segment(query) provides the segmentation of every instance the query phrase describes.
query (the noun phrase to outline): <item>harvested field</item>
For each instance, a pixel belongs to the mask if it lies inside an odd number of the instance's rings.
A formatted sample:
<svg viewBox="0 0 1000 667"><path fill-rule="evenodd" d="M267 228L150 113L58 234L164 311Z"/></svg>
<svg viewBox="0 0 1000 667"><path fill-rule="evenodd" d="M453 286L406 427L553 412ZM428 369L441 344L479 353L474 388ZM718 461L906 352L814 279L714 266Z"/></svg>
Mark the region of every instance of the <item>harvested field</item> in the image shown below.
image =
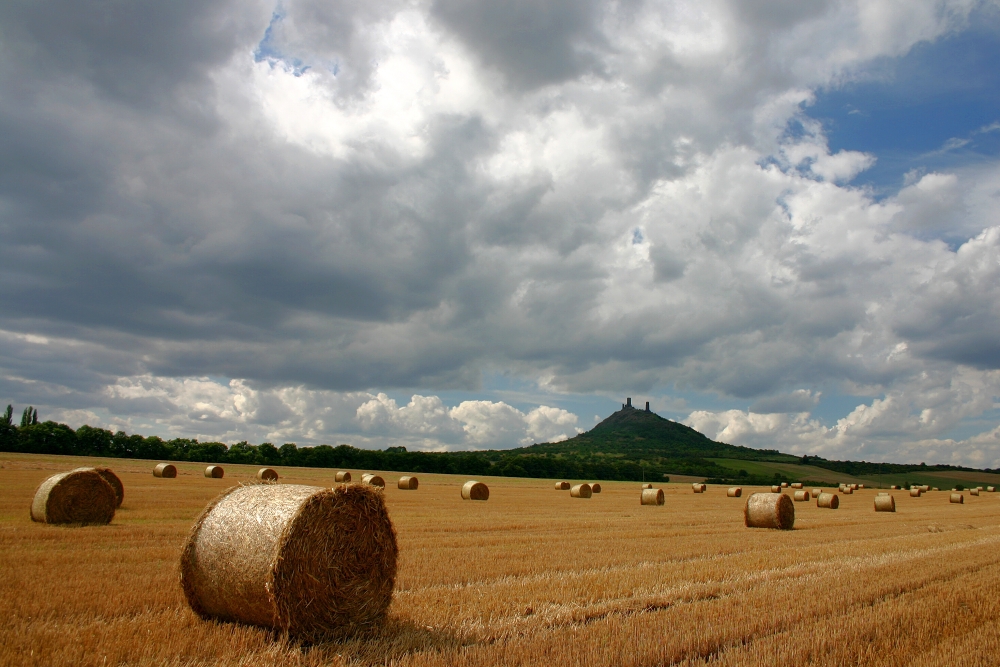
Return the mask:
<svg viewBox="0 0 1000 667"><path fill-rule="evenodd" d="M994 593L1000 585L1000 494L985 494L951 505L947 492L916 498L898 494L895 514L871 511L878 489L864 489L842 498L837 512L797 503L794 531L745 529L742 506L719 488L695 496L689 485L666 484L663 508L641 507L635 482L603 482L601 496L585 504L552 491L554 481L481 477L491 490L489 503L463 502L459 490L467 478L421 473L419 494L386 487L385 501L398 533L399 565L388 624L373 637L305 648L257 627L201 621L188 607L178 582L179 555L194 519L225 484L253 481L257 467L227 465L225 482L204 478L205 464L177 463L178 476L168 484L151 476L150 462L0 454L0 585L6 612L0 619L0 665L422 665L662 665L757 665L761 664L880 665L992 664L1000 647L1000 601ZM36 485L55 472L93 464L113 467L128 491L111 525L70 528L30 522L27 509ZM278 468L281 483L330 486L331 470ZM573 544L573 549L552 549L554 543ZM770 490L745 486L744 494Z"/></svg>

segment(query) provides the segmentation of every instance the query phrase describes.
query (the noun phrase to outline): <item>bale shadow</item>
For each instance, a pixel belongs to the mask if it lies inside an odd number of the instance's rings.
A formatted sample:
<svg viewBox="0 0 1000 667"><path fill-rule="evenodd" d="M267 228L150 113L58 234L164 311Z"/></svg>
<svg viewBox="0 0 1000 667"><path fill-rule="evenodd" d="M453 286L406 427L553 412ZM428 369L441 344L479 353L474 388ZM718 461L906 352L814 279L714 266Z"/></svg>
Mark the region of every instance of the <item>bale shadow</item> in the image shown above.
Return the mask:
<svg viewBox="0 0 1000 667"><path fill-rule="evenodd" d="M384 625L367 633L335 641L316 643L302 646L301 651L311 662L318 659L324 664L340 664L379 665L398 660L415 653L452 651L477 643L472 637L463 637L453 631L419 625L409 620L390 617Z"/></svg>

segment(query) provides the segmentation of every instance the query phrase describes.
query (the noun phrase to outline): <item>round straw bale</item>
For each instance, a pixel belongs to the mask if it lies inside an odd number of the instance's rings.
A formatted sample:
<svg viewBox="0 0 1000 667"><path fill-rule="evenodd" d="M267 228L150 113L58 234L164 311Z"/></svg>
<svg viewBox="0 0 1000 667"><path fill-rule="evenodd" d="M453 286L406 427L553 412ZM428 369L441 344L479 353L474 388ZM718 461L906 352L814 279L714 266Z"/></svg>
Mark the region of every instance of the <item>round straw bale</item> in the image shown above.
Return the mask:
<svg viewBox="0 0 1000 667"><path fill-rule="evenodd" d="M557 490L570 490L571 484L567 481L559 481L561 482L556 482L554 488Z"/></svg>
<svg viewBox="0 0 1000 667"><path fill-rule="evenodd" d="M892 490L898 490L901 488L897 485L891 485L890 488Z"/></svg>
<svg viewBox="0 0 1000 667"><path fill-rule="evenodd" d="M804 485L800 482L794 482L796 483L791 483L791 488L796 489L802 489Z"/></svg>
<svg viewBox="0 0 1000 667"><path fill-rule="evenodd" d="M204 473L206 478L224 478L224 470L221 466L215 465L211 465L206 468Z"/></svg>
<svg viewBox="0 0 1000 667"><path fill-rule="evenodd" d="M810 494L812 498L816 498L822 493L822 489L815 488L811 490Z"/></svg>
<svg viewBox="0 0 1000 667"><path fill-rule="evenodd" d="M173 464L165 463L161 463L154 466L153 473L154 477L163 478L176 478L177 474L177 469Z"/></svg>
<svg viewBox="0 0 1000 667"><path fill-rule="evenodd" d="M821 493L817 498L817 507L822 508L837 509L839 506L839 497L837 494L829 493Z"/></svg>
<svg viewBox="0 0 1000 667"><path fill-rule="evenodd" d="M707 488L706 484L702 483L693 483L692 488L694 493L704 493Z"/></svg>
<svg viewBox="0 0 1000 667"><path fill-rule="evenodd" d="M995 492L995 487L993 486L987 486L987 489L986 487L987 492Z"/></svg>
<svg viewBox="0 0 1000 667"><path fill-rule="evenodd" d="M124 496L124 487L120 479L111 469L106 467L97 466L91 467L78 468L77 470L94 470L106 481L110 484L116 495L116 508L120 508L122 504Z"/></svg>
<svg viewBox="0 0 1000 667"><path fill-rule="evenodd" d="M930 491L930 486L928 485L922 485L918 488L920 488L921 492L925 493Z"/></svg>
<svg viewBox="0 0 1000 667"><path fill-rule="evenodd" d="M730 487L727 491L727 497L737 497L735 498L741 497L742 493L742 487Z"/></svg>
<svg viewBox="0 0 1000 667"><path fill-rule="evenodd" d="M851 485L850 483L850 488L852 491L857 490L858 490L859 486L857 483L852 483Z"/></svg>
<svg viewBox="0 0 1000 667"><path fill-rule="evenodd" d="M398 481L398 488L404 490L414 490L418 489L418 478L414 476L402 476Z"/></svg>
<svg viewBox="0 0 1000 667"><path fill-rule="evenodd" d="M970 495L975 496L979 496L981 491L977 488L973 488L969 490Z"/></svg>
<svg viewBox="0 0 1000 667"><path fill-rule="evenodd" d="M258 480L266 482L276 482L278 479L278 473L274 469L270 468L260 468L257 473L256 476Z"/></svg>
<svg viewBox="0 0 1000 667"><path fill-rule="evenodd" d="M938 491L940 490L939 487L932 487L931 491Z"/></svg>
<svg viewBox="0 0 1000 667"><path fill-rule="evenodd" d="M985 488L981 486L977 486L976 489L979 491L983 491L984 489Z"/></svg>
<svg viewBox="0 0 1000 667"><path fill-rule="evenodd" d="M592 483L590 484L592 492L592 493L597 494L597 493L601 493L602 488L600 483Z"/></svg>
<svg viewBox="0 0 1000 667"><path fill-rule="evenodd" d="M861 490L865 489L865 485L863 484L858 484L856 488Z"/></svg>
<svg viewBox="0 0 1000 667"><path fill-rule="evenodd" d="M477 500L486 501L489 497L489 490L486 484L473 480L465 483L462 488L461 493L462 498L468 500Z"/></svg>
<svg viewBox="0 0 1000 667"><path fill-rule="evenodd" d="M231 488L212 501L196 520L181 555L181 584L191 608L203 618L233 621L276 629L308 641L348 635L381 623L391 602L398 553L395 530L384 505L382 494L368 486L356 484L327 489L298 485L252 484Z"/></svg>
<svg viewBox="0 0 1000 667"><path fill-rule="evenodd" d="M773 528L787 530L792 529L794 522L794 505L790 497L782 493L777 494L771 493L754 493L749 496L746 502L744 513L746 527Z"/></svg>
<svg viewBox="0 0 1000 667"><path fill-rule="evenodd" d="M780 485L772 485L771 488L771 492L774 493L781 493L781 489Z"/></svg>
<svg viewBox="0 0 1000 667"><path fill-rule="evenodd" d="M42 482L36 490L30 508L30 516L33 521L54 524L108 524L113 519L117 505L117 497L111 484L93 468L83 468L53 475Z"/></svg>
<svg viewBox="0 0 1000 667"><path fill-rule="evenodd" d="M592 494L592 489L590 485L586 483L582 483L572 487L570 491L570 496L576 498L591 498Z"/></svg>
<svg viewBox="0 0 1000 667"><path fill-rule="evenodd" d="M846 485L842 492L842 493L846 495L852 495L854 491L854 490L850 485Z"/></svg>
<svg viewBox="0 0 1000 667"><path fill-rule="evenodd" d="M653 487L654 486L650 483L644 483L641 488L644 489L652 489Z"/></svg>
<svg viewBox="0 0 1000 667"><path fill-rule="evenodd" d="M780 486L782 487L780 488L788 488L789 484L786 482L781 482Z"/></svg>
<svg viewBox="0 0 1000 667"><path fill-rule="evenodd" d="M921 489L919 488L913 488L909 491L909 495L912 497L920 497L922 493Z"/></svg>
<svg viewBox="0 0 1000 667"><path fill-rule="evenodd" d="M896 512L895 507L894 496L886 494L884 495L881 494L876 496L874 502L874 508L876 512Z"/></svg>
<svg viewBox="0 0 1000 667"><path fill-rule="evenodd" d="M664 493L662 489L644 488L641 493L641 505L663 505L665 501Z"/></svg>
<svg viewBox="0 0 1000 667"><path fill-rule="evenodd" d="M950 493L950 503L964 504L964 495L960 493Z"/></svg>
<svg viewBox="0 0 1000 667"><path fill-rule="evenodd" d="M346 471L338 471L335 475L335 483L347 483L351 482L352 478L351 473Z"/></svg>
<svg viewBox="0 0 1000 667"><path fill-rule="evenodd" d="M362 483L378 487L385 488L385 483L384 479L380 476L375 474L369 473L363 473L362 476Z"/></svg>
<svg viewBox="0 0 1000 667"><path fill-rule="evenodd" d="M795 501L807 501L811 499L810 493L805 490L797 490L793 492L793 497Z"/></svg>

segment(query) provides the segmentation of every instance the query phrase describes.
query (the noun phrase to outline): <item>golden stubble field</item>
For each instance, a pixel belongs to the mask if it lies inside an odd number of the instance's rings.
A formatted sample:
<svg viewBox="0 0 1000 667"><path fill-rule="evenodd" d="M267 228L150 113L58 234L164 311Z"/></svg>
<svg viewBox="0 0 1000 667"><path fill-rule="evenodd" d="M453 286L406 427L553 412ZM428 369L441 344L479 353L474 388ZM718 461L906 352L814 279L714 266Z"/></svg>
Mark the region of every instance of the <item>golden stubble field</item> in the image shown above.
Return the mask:
<svg viewBox="0 0 1000 667"><path fill-rule="evenodd" d="M461 501L458 490L466 478L421 474L419 491L396 490L397 473L385 473L387 504L399 535L399 572L389 623L376 637L304 648L262 629L200 620L188 609L178 584L178 555L192 521L212 497L234 483L251 480L255 466L226 466L226 479L205 479L202 465L178 463L178 479L153 478L153 462L0 454L0 591L2 599L0 664L9 665L573 665L1000 665L1000 494L966 495L965 505L951 505L944 490L917 499L896 491L896 514L873 512L874 489L843 496L840 510L819 510L814 503L796 503L795 531L747 530L741 521L744 499L727 498L723 487L710 487L705 495L693 495L689 485L665 485L666 506L640 507L638 483L603 482L604 492L586 501L552 489L552 481L482 478L492 489L489 502ZM75 528L32 524L27 511L35 486L50 473L102 462L116 470L126 487L125 503L110 526ZM331 486L334 470L278 468L283 482Z"/></svg>

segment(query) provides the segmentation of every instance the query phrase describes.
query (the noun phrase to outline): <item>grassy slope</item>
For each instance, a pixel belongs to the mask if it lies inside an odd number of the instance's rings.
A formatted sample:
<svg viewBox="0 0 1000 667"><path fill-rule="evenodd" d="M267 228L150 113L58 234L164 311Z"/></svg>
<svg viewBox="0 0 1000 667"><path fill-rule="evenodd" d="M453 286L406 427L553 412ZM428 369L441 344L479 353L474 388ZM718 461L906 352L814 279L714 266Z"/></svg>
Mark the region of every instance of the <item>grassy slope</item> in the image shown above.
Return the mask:
<svg viewBox="0 0 1000 667"><path fill-rule="evenodd" d="M818 466L718 458L712 458L712 462L731 470L745 469L749 474L771 477L776 473L787 475L792 479L805 479L828 482L832 484L841 482L852 483L862 483L878 486L902 485L907 482L918 484L925 484L950 489L958 483L966 487L995 485L1000 487L1000 475L982 472L953 471L941 472L915 472L894 474L854 476L826 469Z"/></svg>

